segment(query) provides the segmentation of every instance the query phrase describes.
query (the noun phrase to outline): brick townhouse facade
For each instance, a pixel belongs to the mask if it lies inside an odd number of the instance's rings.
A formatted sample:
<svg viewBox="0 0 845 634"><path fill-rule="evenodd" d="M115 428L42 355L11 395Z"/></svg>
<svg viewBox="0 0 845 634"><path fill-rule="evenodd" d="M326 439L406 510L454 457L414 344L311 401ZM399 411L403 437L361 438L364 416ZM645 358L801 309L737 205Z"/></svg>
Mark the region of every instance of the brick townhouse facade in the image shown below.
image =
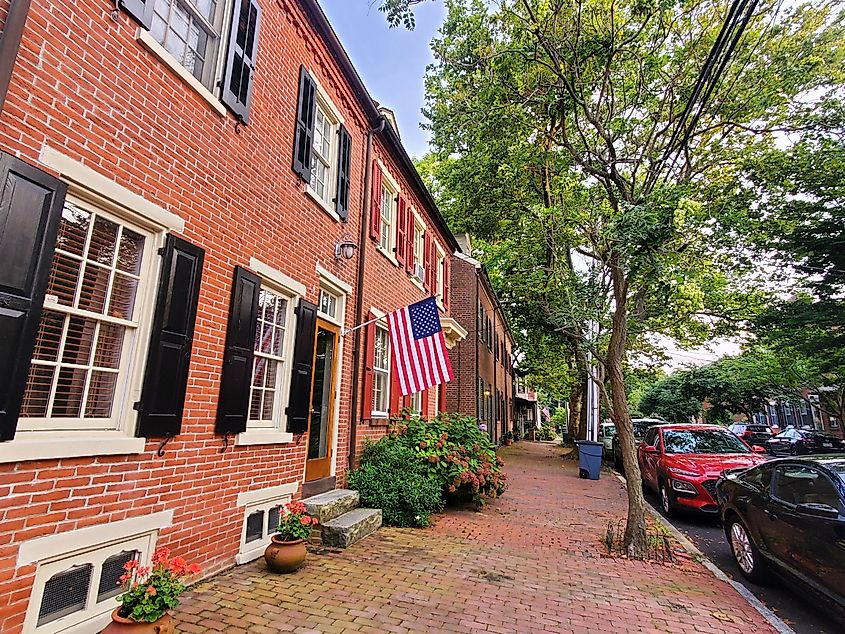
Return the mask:
<svg viewBox="0 0 845 634"><path fill-rule="evenodd" d="M448 411L454 411L478 418L479 422L487 425L491 440L498 445L505 433L513 430L514 407L513 378L513 339L506 319L483 266L479 261L465 254L471 251L468 238L464 235L460 239L462 250L453 257L451 274L453 294L451 302L452 317L469 333L450 350L450 356L455 373L455 380L446 385L446 406Z"/></svg>
<svg viewBox="0 0 845 634"><path fill-rule="evenodd" d="M340 486L364 439L385 434L389 415L405 405L431 415L446 407L445 391L437 389L400 399L383 320L388 311L434 295L450 346L463 334L450 315L450 258L457 246L393 129L373 102L315 0L125 0L119 3L72 0L0 0L0 405L0 632L96 632L113 607L121 565L134 556L148 561L154 548L162 545L203 566L205 575L260 556L282 503L312 491ZM343 331L370 319L374 322L349 333Z"/></svg>

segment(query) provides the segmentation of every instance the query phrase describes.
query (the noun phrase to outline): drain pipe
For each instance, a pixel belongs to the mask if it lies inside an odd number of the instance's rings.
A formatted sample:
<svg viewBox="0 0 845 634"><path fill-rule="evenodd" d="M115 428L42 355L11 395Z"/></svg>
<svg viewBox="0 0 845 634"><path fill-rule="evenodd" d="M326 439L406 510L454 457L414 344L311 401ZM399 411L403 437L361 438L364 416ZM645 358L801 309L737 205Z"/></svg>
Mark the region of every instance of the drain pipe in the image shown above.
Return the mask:
<svg viewBox="0 0 845 634"><path fill-rule="evenodd" d="M365 266L368 240L367 231L369 224L370 196L372 172L372 162L373 140L374 136L381 133L387 124L386 118L382 115L378 118L378 124L368 130L365 160L365 168L359 241L354 324L357 325L363 322ZM348 463L348 470L355 469L357 434L357 427L360 413L359 392L362 339L365 328L359 328L354 331L353 356L353 366Z"/></svg>

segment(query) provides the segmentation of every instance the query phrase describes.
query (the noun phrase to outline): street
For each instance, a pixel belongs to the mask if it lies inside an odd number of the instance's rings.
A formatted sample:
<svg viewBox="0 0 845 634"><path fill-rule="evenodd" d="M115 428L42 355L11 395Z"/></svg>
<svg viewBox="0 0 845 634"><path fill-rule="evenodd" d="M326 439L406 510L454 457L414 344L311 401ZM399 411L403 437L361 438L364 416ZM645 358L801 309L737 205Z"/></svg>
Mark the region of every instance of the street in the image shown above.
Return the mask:
<svg viewBox="0 0 845 634"><path fill-rule="evenodd" d="M702 553L731 578L742 583L748 589L798 634L834 634L842 631L845 626L826 618L810 600L803 600L801 588L793 590L776 580L767 586L761 586L751 583L742 576L732 556L723 531L716 518L700 517L689 514L682 514L669 521L690 539ZM656 509L661 509L658 495L646 489L646 500Z"/></svg>

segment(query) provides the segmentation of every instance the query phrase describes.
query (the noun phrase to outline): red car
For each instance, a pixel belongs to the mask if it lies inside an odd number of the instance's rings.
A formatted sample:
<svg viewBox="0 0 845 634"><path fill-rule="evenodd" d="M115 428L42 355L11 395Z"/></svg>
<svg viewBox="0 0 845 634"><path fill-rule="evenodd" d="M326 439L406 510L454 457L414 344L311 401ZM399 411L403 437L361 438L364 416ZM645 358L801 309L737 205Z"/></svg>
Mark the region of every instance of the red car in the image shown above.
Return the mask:
<svg viewBox="0 0 845 634"><path fill-rule="evenodd" d="M677 425L658 425L649 429L638 449L638 459L644 484L659 494L664 512L669 516L681 508L708 513L718 513L718 507L715 497L715 487L722 471L726 469L749 468L766 461L759 453L763 451L760 447L751 448L726 428L716 425L691 424Z"/></svg>

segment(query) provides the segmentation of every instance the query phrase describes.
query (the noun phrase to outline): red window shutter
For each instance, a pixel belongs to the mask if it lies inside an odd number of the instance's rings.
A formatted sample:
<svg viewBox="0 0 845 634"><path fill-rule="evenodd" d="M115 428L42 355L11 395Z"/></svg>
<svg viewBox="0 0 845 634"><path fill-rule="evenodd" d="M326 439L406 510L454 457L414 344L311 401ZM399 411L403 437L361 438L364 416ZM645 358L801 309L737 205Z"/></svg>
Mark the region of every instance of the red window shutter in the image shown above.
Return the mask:
<svg viewBox="0 0 845 634"><path fill-rule="evenodd" d="M406 269L412 276L414 272L415 235L416 226L412 209L409 206L406 210L407 227L406 231L407 249L406 253L407 257L406 262Z"/></svg>
<svg viewBox="0 0 845 634"><path fill-rule="evenodd" d="M408 211L405 198L400 196L398 200L397 221L397 234L395 254L397 260L401 266L405 263L405 259L407 242L407 213Z"/></svg>
<svg viewBox="0 0 845 634"><path fill-rule="evenodd" d="M438 400L438 413L446 413L446 384L444 383L439 385Z"/></svg>
<svg viewBox="0 0 845 634"><path fill-rule="evenodd" d="M374 321L366 326L365 331L364 377L362 395L363 406L362 410L362 419L372 419L373 386L374 349L376 332L376 323ZM367 316L367 321L374 320L375 316L370 312Z"/></svg>
<svg viewBox="0 0 845 634"><path fill-rule="evenodd" d="M431 251L432 241L430 237L430 233L426 230L424 237L424 243L423 264L425 269L424 284L426 290L430 290L431 286L430 282L431 278L432 263L431 258Z"/></svg>
<svg viewBox="0 0 845 634"><path fill-rule="evenodd" d="M372 169L372 182L370 220L370 237L376 241L380 241L380 233L381 221L380 217L381 203L382 179L382 171L377 161L374 159Z"/></svg>
<svg viewBox="0 0 845 634"><path fill-rule="evenodd" d="M389 413L390 417L399 415L402 407L402 399L401 390L398 377L398 373L395 362L392 358L391 361L390 389L389 408Z"/></svg>
<svg viewBox="0 0 845 634"><path fill-rule="evenodd" d="M443 262L443 302L444 308L447 312L449 311L450 291L450 261L449 256L445 256Z"/></svg>

